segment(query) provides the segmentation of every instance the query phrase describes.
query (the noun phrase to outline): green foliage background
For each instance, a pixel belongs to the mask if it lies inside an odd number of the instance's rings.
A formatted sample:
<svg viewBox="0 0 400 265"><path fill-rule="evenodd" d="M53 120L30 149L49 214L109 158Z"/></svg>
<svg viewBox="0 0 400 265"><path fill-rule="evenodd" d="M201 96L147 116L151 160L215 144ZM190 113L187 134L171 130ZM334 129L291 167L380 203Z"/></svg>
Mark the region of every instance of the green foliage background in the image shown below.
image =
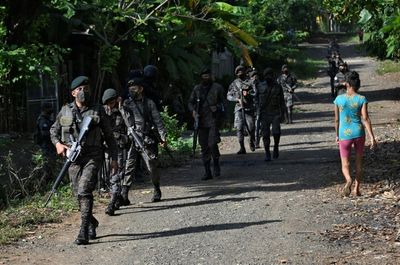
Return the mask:
<svg viewBox="0 0 400 265"><path fill-rule="evenodd" d="M370 53L381 58L386 58L397 59L400 55L400 0L324 0L323 3L327 10L333 13L336 18L344 21L357 22L362 29L370 34L370 36L365 44Z"/></svg>

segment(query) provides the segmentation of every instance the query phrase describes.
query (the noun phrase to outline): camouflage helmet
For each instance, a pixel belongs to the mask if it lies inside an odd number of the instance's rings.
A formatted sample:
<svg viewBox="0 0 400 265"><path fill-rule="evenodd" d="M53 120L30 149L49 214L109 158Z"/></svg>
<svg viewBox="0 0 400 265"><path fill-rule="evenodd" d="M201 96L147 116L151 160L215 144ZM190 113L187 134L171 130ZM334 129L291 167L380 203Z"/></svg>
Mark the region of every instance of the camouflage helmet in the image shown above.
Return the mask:
<svg viewBox="0 0 400 265"><path fill-rule="evenodd" d="M114 89L110 88L106 90L105 90L103 94L102 99L103 104L105 104L109 101L113 99L116 99L117 97L117 91Z"/></svg>
<svg viewBox="0 0 400 265"><path fill-rule="evenodd" d="M146 78L154 78L156 77L158 72L158 68L156 66L152 65L148 65L144 67L143 72L143 76Z"/></svg>
<svg viewBox="0 0 400 265"><path fill-rule="evenodd" d="M237 76L238 72L240 72L241 71L245 73L246 69L243 65L240 65L235 68L235 73Z"/></svg>

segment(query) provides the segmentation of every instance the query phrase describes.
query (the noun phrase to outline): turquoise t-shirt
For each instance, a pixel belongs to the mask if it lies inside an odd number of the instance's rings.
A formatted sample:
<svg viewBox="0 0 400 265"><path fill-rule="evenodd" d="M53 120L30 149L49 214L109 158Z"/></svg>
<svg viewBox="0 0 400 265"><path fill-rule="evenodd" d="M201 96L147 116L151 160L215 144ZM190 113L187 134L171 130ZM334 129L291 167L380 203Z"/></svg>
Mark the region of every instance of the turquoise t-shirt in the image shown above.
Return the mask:
<svg viewBox="0 0 400 265"><path fill-rule="evenodd" d="M361 109L363 105L367 103L367 101L365 97L361 95L357 94L350 96L346 94L343 94L336 97L334 104L338 107L339 111L339 140L347 140L357 138L365 135L364 127L361 120Z"/></svg>

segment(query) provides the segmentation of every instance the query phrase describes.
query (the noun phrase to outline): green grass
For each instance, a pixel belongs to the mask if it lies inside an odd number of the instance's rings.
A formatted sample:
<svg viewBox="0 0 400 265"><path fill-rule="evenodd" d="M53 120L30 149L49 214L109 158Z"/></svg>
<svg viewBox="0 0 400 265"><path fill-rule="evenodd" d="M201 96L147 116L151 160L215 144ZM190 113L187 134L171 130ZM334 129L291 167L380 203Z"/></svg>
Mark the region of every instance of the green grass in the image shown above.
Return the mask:
<svg viewBox="0 0 400 265"><path fill-rule="evenodd" d="M292 72L296 74L297 78L302 79L306 79L315 78L318 71L323 68L326 68L326 61L322 59L314 59L307 57L301 50L293 61L289 63L289 66Z"/></svg>
<svg viewBox="0 0 400 265"><path fill-rule="evenodd" d="M158 160L158 166L162 168L171 167L169 166L174 166L174 167L182 165L190 156L192 152L192 145L193 141L192 138L185 139L179 138L178 140L168 143L168 147L170 152L173 157L173 159L168 155L166 149L162 147L159 147L160 151L159 153L160 153Z"/></svg>
<svg viewBox="0 0 400 265"><path fill-rule="evenodd" d="M377 70L377 73L380 75L382 75L386 73L393 73L400 72L400 63L398 62L393 61L389 60L384 60L386 61L381 61L379 66Z"/></svg>
<svg viewBox="0 0 400 265"><path fill-rule="evenodd" d="M39 194L32 197L28 197L21 200L16 200L11 202L11 206L5 210L0 212L0 245L9 244L25 236L30 231L34 229L38 224L61 222L63 218L71 212L78 209L76 200L72 195L72 191L68 184L59 189L59 192L55 195L53 197L47 208L44 208L43 205L47 197Z"/></svg>

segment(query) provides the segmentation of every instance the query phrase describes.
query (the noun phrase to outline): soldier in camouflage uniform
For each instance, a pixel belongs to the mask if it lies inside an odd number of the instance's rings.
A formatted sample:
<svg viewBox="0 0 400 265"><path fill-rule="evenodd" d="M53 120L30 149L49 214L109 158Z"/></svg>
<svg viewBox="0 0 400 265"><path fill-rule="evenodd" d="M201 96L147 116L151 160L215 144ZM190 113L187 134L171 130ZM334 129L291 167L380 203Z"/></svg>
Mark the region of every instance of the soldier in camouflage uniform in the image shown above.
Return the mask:
<svg viewBox="0 0 400 265"><path fill-rule="evenodd" d="M340 62L339 65L339 70L334 79L334 83L335 89L334 97L346 93L345 76L345 74L349 72L348 66L347 63L343 62Z"/></svg>
<svg viewBox="0 0 400 265"><path fill-rule="evenodd" d="M286 122L290 124L293 123L293 95L294 91L297 86L297 80L295 76L291 73L289 71L287 65L283 65L281 69L282 73L279 77L277 81L280 85L284 93L284 97L286 106L285 116L286 120Z"/></svg>
<svg viewBox="0 0 400 265"><path fill-rule="evenodd" d="M133 126L133 130L141 137L142 142L149 156L148 158L142 153L140 151L137 144L133 140L129 149L126 163L125 172L121 194L123 205L128 205L130 204L128 196L129 189L133 181L134 175L136 172L136 161L141 156L150 174L154 190L151 202L157 202L161 200L160 177L159 171L157 167L158 143L162 146L166 145L166 131L159 112L154 102L150 99L145 97L143 93L144 83L142 78L135 78L135 79L128 81L128 83L130 98L124 101L124 106L128 108L133 115L130 126Z"/></svg>
<svg viewBox="0 0 400 265"><path fill-rule="evenodd" d="M219 161L220 153L218 147L219 136L218 127L218 116L224 109L224 90L222 86L212 80L210 69L204 69L201 73L201 83L195 86L190 96L188 106L189 111L191 112L194 118L198 115L199 121L199 129L198 133L199 143L201 147L201 152L203 163L205 170L205 174L202 180L207 180L220 175L220 166ZM211 172L211 157L213 160L213 175ZM198 108L198 114L196 111Z"/></svg>
<svg viewBox="0 0 400 265"><path fill-rule="evenodd" d="M105 211L106 214L112 216L119 207L119 196L121 192L121 182L124 176L127 154L127 150L129 142L127 131L127 127L125 123L124 119L122 115L128 119L130 118L130 114L128 109L126 107L120 106L121 101L118 102L119 99L116 90L110 88L104 91L102 99L104 109L106 114L110 117L113 130L114 137L116 141L118 149L118 172L110 176L111 192L111 198L109 203ZM107 163L109 161L104 161Z"/></svg>
<svg viewBox="0 0 400 265"><path fill-rule="evenodd" d="M41 181L46 183L53 178L53 171L56 153L55 148L51 141L50 134L50 129L54 121L51 116L53 112L53 107L51 103L45 103L42 105L42 109L41 113L37 119L36 124L36 130L34 136L35 143L39 146L44 156L43 173L43 177L42 175Z"/></svg>
<svg viewBox="0 0 400 265"><path fill-rule="evenodd" d="M69 168L69 176L72 183L73 193L78 198L81 215L81 225L79 233L75 241L77 245L88 244L89 239L96 239L96 229L98 222L94 217L92 213L93 205L93 191L95 190L97 179L97 174L102 165L103 159L103 139L106 141L112 161L111 166L112 170L117 171L118 167L117 158L117 148L109 119L106 115L101 105L90 103L90 92L89 79L84 76L79 76L72 81L71 86L71 91L74 101L63 106L50 130L52 143L56 146L57 154L64 156L71 144L72 136L76 139L79 133L81 123L86 116L92 116L92 121L82 145L82 150L80 155L75 162L73 162Z"/></svg>
<svg viewBox="0 0 400 265"><path fill-rule="evenodd" d="M279 157L279 145L281 133L280 123L283 117L285 110L285 103L284 98L283 91L279 84L277 83L271 68L266 68L263 72L264 80L258 85L257 92L259 101L258 103L260 107L260 116L261 128L265 151L266 155L265 157L265 161L271 161L270 145L271 125L272 127L272 134L274 139L273 158L276 159Z"/></svg>
<svg viewBox="0 0 400 265"><path fill-rule="evenodd" d="M43 104L41 113L37 119L36 126L36 130L35 134L36 142L40 147L43 153L46 157L51 158L55 156L55 148L51 141L50 134L50 129L52 125L54 122L51 116L53 112L53 108L51 103L46 103L44 104Z"/></svg>
<svg viewBox="0 0 400 265"><path fill-rule="evenodd" d="M249 137L249 142L251 151L255 151L255 122L254 115L255 111L254 100L254 92L252 89L251 83L247 79L245 67L241 65L235 68L235 73L238 77L230 84L227 95L227 100L230 101L236 102L234 111L235 117L234 125L237 131L237 136L240 145L240 149L236 154L245 154L246 152L244 142L245 130Z"/></svg>
<svg viewBox="0 0 400 265"><path fill-rule="evenodd" d="M343 64L343 61L339 53L340 52L333 52L329 58L328 56L328 61L329 65L328 74L330 77L331 95L333 97L335 97L335 77L339 70L339 67L342 62Z"/></svg>

